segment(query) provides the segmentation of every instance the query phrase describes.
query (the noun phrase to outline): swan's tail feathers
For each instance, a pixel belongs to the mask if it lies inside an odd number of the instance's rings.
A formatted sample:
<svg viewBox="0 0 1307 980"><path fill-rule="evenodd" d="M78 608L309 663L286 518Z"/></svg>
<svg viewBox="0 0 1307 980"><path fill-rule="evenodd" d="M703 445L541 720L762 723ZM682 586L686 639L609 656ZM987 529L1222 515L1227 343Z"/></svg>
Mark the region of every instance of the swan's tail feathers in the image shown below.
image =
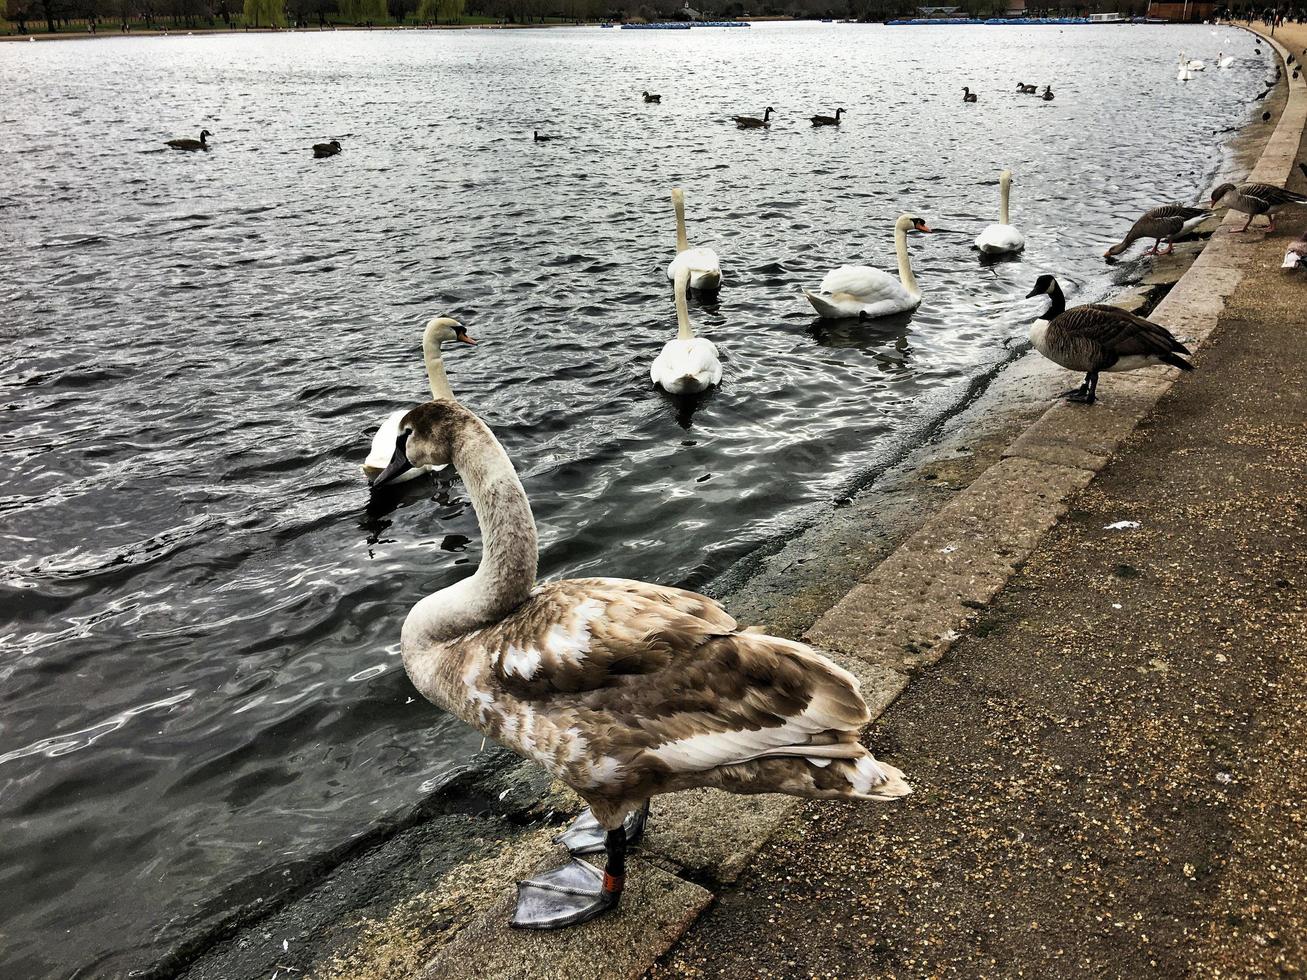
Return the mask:
<svg viewBox="0 0 1307 980"><path fill-rule="evenodd" d="M808 291L804 289L804 294L814 309L821 317L831 319L841 319L844 315L839 309L821 296Z"/></svg>
<svg viewBox="0 0 1307 980"><path fill-rule="evenodd" d="M707 292L720 289L722 282L721 270L691 270L690 288Z"/></svg>
<svg viewBox="0 0 1307 980"><path fill-rule="evenodd" d="M844 795L854 799L885 802L910 795L913 791L900 770L874 758L869 752L855 760L835 760L831 765L848 782L848 789Z"/></svg>

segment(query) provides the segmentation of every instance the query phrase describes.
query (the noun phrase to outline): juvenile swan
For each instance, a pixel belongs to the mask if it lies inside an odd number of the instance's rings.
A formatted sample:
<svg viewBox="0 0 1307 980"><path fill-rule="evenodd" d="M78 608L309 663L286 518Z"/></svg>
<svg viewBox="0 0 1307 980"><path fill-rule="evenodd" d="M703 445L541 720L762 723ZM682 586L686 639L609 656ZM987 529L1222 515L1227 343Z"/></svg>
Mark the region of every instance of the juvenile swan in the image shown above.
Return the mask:
<svg viewBox="0 0 1307 980"><path fill-rule="evenodd" d="M1051 301L1048 310L1032 324L1029 335L1033 346L1043 355L1064 368L1087 373L1080 388L1062 394L1069 400L1091 404L1095 401L1099 373L1128 371L1163 363L1189 372L1194 366L1178 355L1191 353L1166 328L1114 306L1088 305L1066 309L1064 296L1056 279L1048 274L1040 276L1027 298L1048 295Z"/></svg>
<svg viewBox="0 0 1307 980"><path fill-rule="evenodd" d="M826 274L816 294L805 290L804 294L819 315L828 319L854 318L867 319L883 317L914 310L921 304L921 293L911 269L906 236L909 229L924 233L932 231L923 219L905 214L897 219L894 229L899 278L869 266L843 266Z"/></svg>
<svg viewBox="0 0 1307 980"><path fill-rule="evenodd" d="M455 402L438 399L404 415L388 467L373 482L378 488L412 467L453 465L461 476L480 523L484 556L475 574L418 601L404 621L400 645L407 674L424 697L543 768L582 796L605 833L605 871L577 859L519 884L514 926L547 930L586 921L616 906L624 889L627 812L643 810L652 795L699 787L716 787L743 794L778 792L809 798L889 800L912 792L899 770L879 762L857 740L870 716L854 677L801 643L742 630L717 602L690 592L631 580L592 578L537 583L537 537L530 504L507 454L484 422Z"/></svg>
<svg viewBox="0 0 1307 980"><path fill-rule="evenodd" d="M451 318L434 318L428 321L423 334L423 352L432 398L454 400L444 368L441 347L444 342L459 342L471 345L476 343L459 322ZM375 434L367 457L363 465L364 474L371 480L384 470L392 456L401 421L410 409L399 409L388 415ZM412 468L390 482L403 482L429 472L431 468Z"/></svg>

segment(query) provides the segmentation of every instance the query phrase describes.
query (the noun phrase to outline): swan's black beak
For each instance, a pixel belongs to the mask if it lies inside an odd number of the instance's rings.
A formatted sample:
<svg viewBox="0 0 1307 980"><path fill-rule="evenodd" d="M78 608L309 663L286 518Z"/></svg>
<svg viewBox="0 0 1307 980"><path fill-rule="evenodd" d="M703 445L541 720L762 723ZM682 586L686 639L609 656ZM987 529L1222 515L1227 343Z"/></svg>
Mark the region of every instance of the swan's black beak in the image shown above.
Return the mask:
<svg viewBox="0 0 1307 980"><path fill-rule="evenodd" d="M384 486L406 471L412 468L412 464L406 456L406 443L410 433L402 431L397 439L395 449L389 464L369 483L373 492Z"/></svg>

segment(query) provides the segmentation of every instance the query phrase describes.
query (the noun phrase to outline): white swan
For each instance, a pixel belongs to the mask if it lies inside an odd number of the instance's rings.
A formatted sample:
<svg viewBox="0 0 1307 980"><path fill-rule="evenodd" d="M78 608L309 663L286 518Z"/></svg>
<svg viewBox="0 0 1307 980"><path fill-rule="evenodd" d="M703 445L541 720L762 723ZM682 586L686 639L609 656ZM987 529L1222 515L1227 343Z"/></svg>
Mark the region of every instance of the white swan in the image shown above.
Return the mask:
<svg viewBox="0 0 1307 980"><path fill-rule="evenodd" d="M1181 62L1191 71L1198 72L1204 71L1206 66L1203 61L1196 59L1192 59L1186 60L1183 52L1181 52L1180 57Z"/></svg>
<svg viewBox="0 0 1307 980"><path fill-rule="evenodd" d="M884 317L914 310L921 304L921 293L911 269L906 236L909 229L926 233L931 231L923 219L903 213L897 220L895 226L895 241L900 278L868 266L843 266L825 274L817 293L804 290L804 294L820 316L829 319L855 318L866 319Z"/></svg>
<svg viewBox="0 0 1307 980"><path fill-rule="evenodd" d="M1234 56L1224 56L1222 52L1218 52L1216 63L1220 69L1228 69L1232 67L1235 61Z"/></svg>
<svg viewBox="0 0 1307 980"><path fill-rule="evenodd" d="M423 351L432 398L455 400L444 369L441 348L442 343L455 341L473 345L476 343L459 322L451 318L433 318L426 325L423 336ZM399 433L400 422L410 409L398 409L388 415L374 436L369 453L362 467L370 481L383 471L392 458ZM432 470L424 468L408 470L392 482L401 482L412 479Z"/></svg>
<svg viewBox="0 0 1307 980"><path fill-rule="evenodd" d="M688 313L686 295L690 274L684 267L677 271L675 282L675 300L678 323L678 337L667 342L650 367L651 381L670 394L697 394L721 382L722 370L715 345L706 338L694 336Z"/></svg>
<svg viewBox="0 0 1307 980"><path fill-rule="evenodd" d="M983 254L995 255L1019 252L1024 249L1025 239L1021 232L1009 223L1009 197L1011 181L1011 170L1003 170L1000 175L1000 214L998 223L988 225L975 240L975 245Z"/></svg>
<svg viewBox="0 0 1307 980"><path fill-rule="evenodd" d="M1177 77L1178 81L1186 82L1192 79L1192 74L1187 65L1183 53L1181 53L1179 59Z"/></svg>
<svg viewBox="0 0 1307 980"><path fill-rule="evenodd" d="M858 738L870 716L855 677L802 643L744 630L716 601L691 592L633 580L592 578L537 582L538 539L529 501L508 455L485 423L455 401L439 400L419 406L404 416L390 462L373 484L378 488L409 468L453 464L462 479L482 531L482 558L476 573L417 601L403 623L400 648L406 672L420 694L470 726L541 766L584 798L604 835L605 869L577 859L520 883L513 926L548 930L582 922L617 907L625 884L628 813L646 810L651 796L704 786L745 794L780 792L804 798L886 801L912 793L901 772L877 760Z"/></svg>
<svg viewBox="0 0 1307 980"><path fill-rule="evenodd" d="M691 248L688 244L684 216L684 195L681 189L675 187L672 191L672 201L675 209L677 254L667 268L667 278L674 281L678 270L684 268L689 272L689 288L706 291L717 291L723 282L719 258L713 249L706 247Z"/></svg>

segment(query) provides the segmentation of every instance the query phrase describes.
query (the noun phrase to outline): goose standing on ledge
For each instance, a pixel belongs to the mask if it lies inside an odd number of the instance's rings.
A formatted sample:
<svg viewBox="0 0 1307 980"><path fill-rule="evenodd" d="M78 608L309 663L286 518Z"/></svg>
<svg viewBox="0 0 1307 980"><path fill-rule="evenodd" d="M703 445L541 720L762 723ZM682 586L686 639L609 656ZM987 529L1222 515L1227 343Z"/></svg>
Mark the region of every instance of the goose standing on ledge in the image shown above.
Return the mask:
<svg viewBox="0 0 1307 980"><path fill-rule="evenodd" d="M844 266L827 273L815 294L804 289L804 294L820 316L829 319L859 318L872 319L913 311L921 304L921 293L911 269L906 236L909 229L922 233L931 231L923 219L905 214L897 219L894 229L899 272L899 278L869 266Z"/></svg>
<svg viewBox="0 0 1307 980"><path fill-rule="evenodd" d="M703 246L691 248L688 244L684 214L684 195L682 189L674 188L671 193L675 213L677 254L667 268L667 278L674 281L679 270L684 269L689 273L689 288L706 292L718 291L722 284L722 274L718 255L713 249Z"/></svg>
<svg viewBox="0 0 1307 980"><path fill-rule="evenodd" d="M963 90L964 94L963 101L966 103L976 103L978 100L978 96L970 91L969 88L964 86Z"/></svg>
<svg viewBox="0 0 1307 980"><path fill-rule="evenodd" d="M998 223L988 225L975 240L976 247L985 255L996 255L1016 253L1024 249L1025 241L1021 232L1009 223L1009 199L1011 180L1011 170L1003 170L1000 175L1000 214Z"/></svg>
<svg viewBox="0 0 1307 980"><path fill-rule="evenodd" d="M441 345L446 342L459 342L471 345L476 343L457 320L450 318L434 318L428 321L423 334L423 349L429 384L433 398L455 401L443 365ZM371 480L377 477L390 462L399 433L401 421L410 409L400 409L391 413L383 422L374 436L369 453L363 465L364 474ZM431 468L412 468L396 476L391 482L403 482L429 472Z"/></svg>
<svg viewBox="0 0 1307 980"><path fill-rule="evenodd" d="M839 126L841 116L845 110L841 107L836 110L834 116L816 115L809 118L813 126Z"/></svg>
<svg viewBox="0 0 1307 980"><path fill-rule="evenodd" d="M166 141L166 145L171 148L177 150L191 151L200 150L209 150L210 148L207 143L207 138L214 134L205 129L201 131L199 140L187 138L183 138Z"/></svg>
<svg viewBox="0 0 1307 980"><path fill-rule="evenodd" d="M341 153L341 143L337 140L332 140L327 143L321 143L313 145L313 153L315 158L325 158Z"/></svg>
<svg viewBox="0 0 1307 980"><path fill-rule="evenodd" d="M644 103L653 104L661 104L661 95L657 94L652 94L645 90L642 94Z"/></svg>
<svg viewBox="0 0 1307 980"><path fill-rule="evenodd" d="M1173 250L1173 239L1191 230L1210 216L1210 210L1190 207L1177 204L1168 204L1150 210L1137 220L1120 242L1112 246L1104 253L1105 257L1113 257L1125 251L1138 239L1154 238L1156 243L1142 254L1148 255L1171 254ZM1163 239L1168 243L1165 253L1159 250Z"/></svg>
<svg viewBox="0 0 1307 980"><path fill-rule="evenodd" d="M763 118L743 116L735 116L731 117L736 124L738 128L746 129L763 128L769 128L770 124L769 122L770 116L775 111L772 107L766 106Z"/></svg>
<svg viewBox="0 0 1307 980"><path fill-rule="evenodd" d="M707 338L695 337L689 318L686 296L690 275L686 268L677 269L675 280L675 302L678 324L678 337L666 343L650 368L651 381L669 394L676 395L699 394L720 383L722 371L716 348Z"/></svg>
<svg viewBox="0 0 1307 980"><path fill-rule="evenodd" d="M1250 182L1236 186L1226 182L1212 191L1212 208L1223 207L1250 215L1243 228L1235 229L1232 233L1245 233L1257 215L1266 214L1269 220L1265 232L1273 232L1275 228L1274 212L1289 204L1307 204L1307 196L1266 183Z"/></svg>
<svg viewBox="0 0 1307 980"><path fill-rule="evenodd" d="M1189 372L1194 366L1178 355L1191 353L1166 328L1114 306L1093 304L1066 309L1064 296L1056 279L1048 274L1040 276L1027 298L1046 295L1052 300L1045 314L1034 322L1029 333L1032 344L1042 355L1068 370L1086 372L1085 380L1079 388L1062 394L1070 402L1095 403L1099 373L1128 371L1163 363Z"/></svg>
<svg viewBox="0 0 1307 980"><path fill-rule="evenodd" d="M606 866L603 871L578 859L519 884L513 926L549 930L583 922L614 908L623 894L627 845L626 814L645 809L651 796L703 786L746 794L778 792L805 798L888 801L912 792L899 770L879 762L858 740L870 717L856 678L801 643L743 630L716 601L691 592L631 580L595 578L536 583L538 546L531 506L510 459L485 422L453 401L439 400L415 408L403 418L389 464L372 485L377 489L412 467L453 465L462 477L484 538L481 564L473 575L418 601L402 624L401 650L406 672L422 696L525 758L535 760L584 799L605 835Z"/></svg>

